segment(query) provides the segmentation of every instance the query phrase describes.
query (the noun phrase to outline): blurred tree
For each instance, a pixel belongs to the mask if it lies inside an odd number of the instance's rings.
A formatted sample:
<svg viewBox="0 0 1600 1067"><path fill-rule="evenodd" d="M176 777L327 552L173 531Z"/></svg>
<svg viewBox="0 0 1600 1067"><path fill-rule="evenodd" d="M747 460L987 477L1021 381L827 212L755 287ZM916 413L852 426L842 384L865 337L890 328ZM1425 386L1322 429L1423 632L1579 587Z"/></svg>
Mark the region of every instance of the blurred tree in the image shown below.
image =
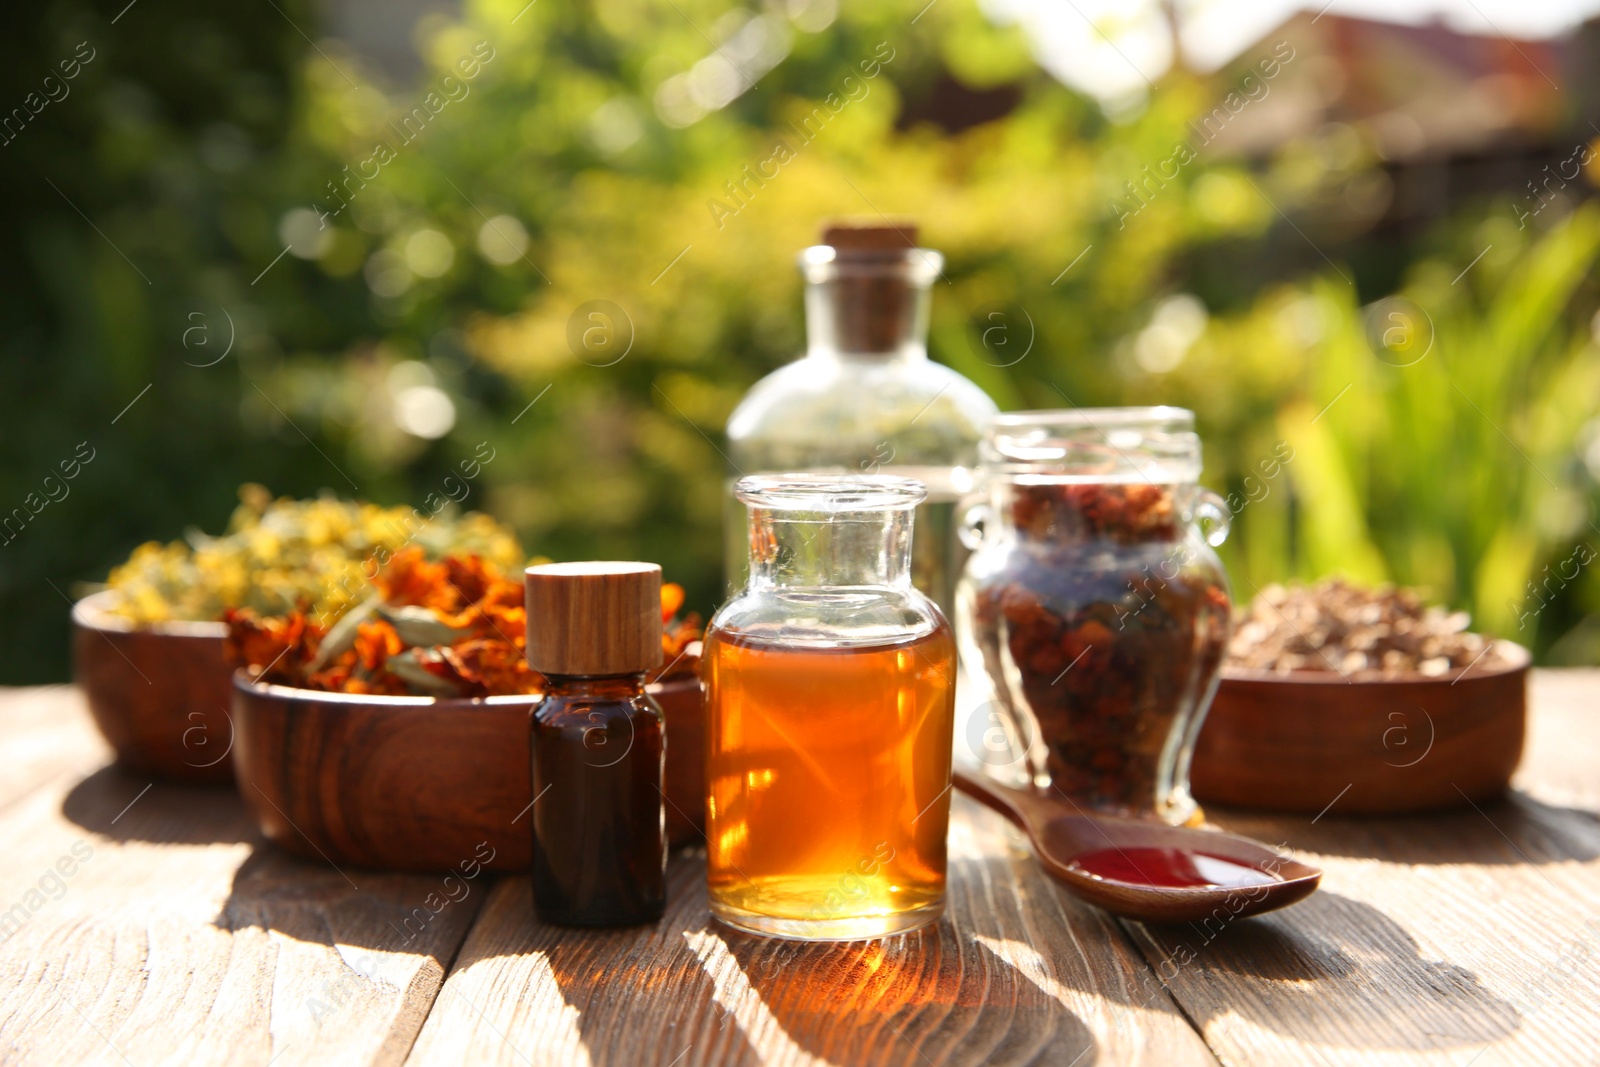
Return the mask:
<svg viewBox="0 0 1600 1067"><path fill-rule="evenodd" d="M0 424L0 681L55 681L65 676L67 595L78 578L97 577L146 537L177 537L189 523L223 524L242 476L259 477L292 492L314 490L322 481L294 454L264 450L237 418L241 381L231 361L204 368L229 342L228 312L241 332L256 327L242 296L253 273L240 248L269 248L271 224L262 213L262 158L277 151L288 125L293 70L304 41L272 7L222 8L189 0L117 10L66 0L14 9L0 44L0 107L4 114L0 267ZM303 4L284 8L304 20Z"/></svg>
<svg viewBox="0 0 1600 1067"><path fill-rule="evenodd" d="M1 485L16 506L87 437L97 457L0 552L0 681L46 680L64 674L64 593L73 580L97 579L137 542L222 525L240 480L416 504L484 441L495 453L467 500L513 523L529 550L554 557L653 558L708 612L720 590L721 428L744 388L802 348L797 252L827 214L913 214L949 260L933 306L932 350L1010 407L1167 402L1196 408L1207 445L1208 481L1242 502L1227 557L1243 595L1268 580L1333 571L1419 581L1512 633L1505 593L1563 556L1586 485L1565 432L1586 417L1589 229L1582 217L1530 245L1501 236L1467 284L1448 286L1486 222L1463 221L1429 248L1397 248L1407 298L1432 315L1439 347L1413 368L1374 355L1363 277L1285 222L1360 170L1294 143L1262 172L1198 157L1189 121L1215 104L1218 86L1176 70L1118 122L1038 69L1025 36L963 4L604 0L576 6L473 0L458 17L427 16L415 33L425 73L400 86L315 27L305 7L128 9L112 22L67 0L25 19L0 80L19 102L54 59L88 38L98 50L62 103L49 105L13 144L4 229L15 283L0 294L6 353ZM1575 622L1586 585L1574 582L1536 622L1541 647ZM1554 495L1492 448L1508 436L1550 474ZM1279 263L1266 292L1229 262Z"/></svg>

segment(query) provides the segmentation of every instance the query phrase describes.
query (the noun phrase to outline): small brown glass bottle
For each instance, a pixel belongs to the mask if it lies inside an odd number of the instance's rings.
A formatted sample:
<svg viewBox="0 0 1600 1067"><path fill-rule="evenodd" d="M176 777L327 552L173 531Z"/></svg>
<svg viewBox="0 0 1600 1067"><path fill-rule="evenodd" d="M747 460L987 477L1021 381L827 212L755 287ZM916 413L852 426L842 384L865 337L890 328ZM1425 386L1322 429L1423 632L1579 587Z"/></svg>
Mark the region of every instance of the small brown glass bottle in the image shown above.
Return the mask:
<svg viewBox="0 0 1600 1067"><path fill-rule="evenodd" d="M533 895L536 914L545 922L583 926L629 925L656 921L664 914L667 847L664 813L664 736L661 710L644 690L645 672L662 662L659 566L625 561L539 565L526 570L527 659L548 681L547 695L532 717Z"/></svg>

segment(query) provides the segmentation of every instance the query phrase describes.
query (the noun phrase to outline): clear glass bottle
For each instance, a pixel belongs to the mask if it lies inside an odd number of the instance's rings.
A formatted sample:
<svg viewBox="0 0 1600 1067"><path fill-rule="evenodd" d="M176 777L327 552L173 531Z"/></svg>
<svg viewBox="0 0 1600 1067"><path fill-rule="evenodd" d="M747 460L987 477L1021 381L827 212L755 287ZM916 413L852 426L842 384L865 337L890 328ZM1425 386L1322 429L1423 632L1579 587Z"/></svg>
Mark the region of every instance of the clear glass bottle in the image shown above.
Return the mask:
<svg viewBox="0 0 1600 1067"><path fill-rule="evenodd" d="M1230 511L1220 497L1199 487L1200 442L1187 409L1155 407L1018 412L997 416L986 438L982 459L987 502L973 507L963 532L974 548L958 592L957 626L964 674L986 700L964 722L963 760L971 756L997 776L1051 787L1086 808L1157 817L1176 824L1193 819L1198 809L1189 792L1189 764L1195 741L1216 687L1231 622L1227 577L1213 547L1226 536Z"/></svg>
<svg viewBox="0 0 1600 1067"><path fill-rule="evenodd" d="M777 475L742 478L735 490L748 509L749 584L715 614L708 628L701 665L707 693L708 885L712 915L731 926L763 935L810 940L853 940L905 932L935 920L943 910L955 683L954 640L945 617L910 581L913 513L926 491L915 481L884 476Z"/></svg>
<svg viewBox="0 0 1600 1067"><path fill-rule="evenodd" d="M892 225L837 225L824 228L822 244L805 249L797 260L805 279L807 354L758 381L732 413L726 430L731 468L727 499L725 573L730 594L743 584L746 562L745 515L731 491L732 480L744 475L796 471L899 475L923 482L929 494L918 510L912 581L948 614L952 610L954 583L967 553L956 536L956 502L972 489L978 444L997 406L979 387L955 371L929 359L927 349L930 285L940 274L944 258L937 252L915 247L917 226L908 222Z"/></svg>

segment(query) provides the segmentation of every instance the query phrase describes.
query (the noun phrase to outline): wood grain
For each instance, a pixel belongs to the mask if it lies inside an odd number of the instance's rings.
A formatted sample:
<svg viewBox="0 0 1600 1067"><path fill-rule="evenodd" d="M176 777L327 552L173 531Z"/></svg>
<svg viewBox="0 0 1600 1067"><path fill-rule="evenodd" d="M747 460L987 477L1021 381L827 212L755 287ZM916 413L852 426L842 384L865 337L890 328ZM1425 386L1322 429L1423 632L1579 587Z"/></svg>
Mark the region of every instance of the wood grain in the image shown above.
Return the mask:
<svg viewBox="0 0 1600 1067"><path fill-rule="evenodd" d="M1600 670L1534 670L1530 680L1530 704L1538 713L1530 718L1526 754L1521 768L1513 783L1515 788L1549 804L1583 810L1600 817L1600 725Z"/></svg>
<svg viewBox="0 0 1600 1067"><path fill-rule="evenodd" d="M706 775L705 771L706 721L703 687L697 674L675 676L664 682L650 685L647 689L662 711L666 750L663 787L669 843L675 847L703 841L706 815Z"/></svg>
<svg viewBox="0 0 1600 1067"><path fill-rule="evenodd" d="M1066 896L1032 863L1021 837L997 816L958 796L952 808L950 906L940 923L903 938L841 945L795 943L747 937L708 922L703 853L679 853L669 869L669 912L661 924L629 930L583 931L541 925L533 918L527 879L507 878L493 893L464 947L410 1058L412 1064L502 1063L507 1064L834 1064L1214 1064L1213 1058L1135 956L1112 920Z"/></svg>
<svg viewBox="0 0 1600 1067"><path fill-rule="evenodd" d="M183 623L141 628L104 610L117 594L104 590L77 602L73 611L74 674L101 731L124 765L140 773L177 781L227 785L233 778L229 753L232 737L228 713L232 671L224 650L225 628L216 623Z"/></svg>
<svg viewBox="0 0 1600 1067"><path fill-rule="evenodd" d="M1528 754L1511 802L1443 815L1377 819L1342 818L1338 802L1318 818L1210 812L1222 826L1291 847L1326 871L1323 890L1298 906L1266 917L1163 928L1119 924L1069 898L1041 874L1021 838L997 817L957 797L952 818L950 912L942 923L901 941L835 946L758 941L707 925L702 860L692 852L673 858L668 918L646 929L580 932L540 926L532 918L526 879L481 877L408 939L394 930L443 887L439 875L382 875L294 859L259 840L241 804L228 790L157 784L105 765L109 755L74 690L50 688L0 692L0 925L22 904L25 922L0 928L0 1064L279 1064L500 1063L525 1064L1050 1064L1449 1064L1453 1067L1593 1063L1600 1038L1600 860L1600 672L1535 672Z"/></svg>
<svg viewBox="0 0 1600 1067"><path fill-rule="evenodd" d="M571 675L608 675L647 671L662 664L661 569L654 563L597 561L535 565L525 570L525 601L527 612L527 660L534 669L546 674Z"/></svg>
<svg viewBox="0 0 1600 1067"><path fill-rule="evenodd" d="M1212 820L1229 829L1272 840L1325 870L1322 890L1298 907L1256 919L1230 921L1226 915L1191 928L1128 927L1185 1011L1225 1062L1304 1064L1463 1064L1591 1063L1600 1040L1600 1014L1592 1009L1600 993L1600 824L1585 814L1514 792L1508 800L1448 814L1380 819L1341 817L1342 798L1321 818L1269 817L1209 810ZM1564 742L1584 746L1592 784L1596 733L1593 728ZM1523 778L1540 778L1540 768L1528 767Z"/></svg>
<svg viewBox="0 0 1600 1067"><path fill-rule="evenodd" d="M1283 813L1315 815L1342 787L1353 785L1341 803L1346 813L1397 814L1462 807L1468 801L1488 801L1502 797L1523 753L1529 652L1509 642L1499 642L1506 667L1466 671L1453 678L1416 677L1352 682L1333 673L1309 672L1280 676L1258 671L1225 671L1197 742L1192 765L1192 791L1201 804L1236 805Z"/></svg>
<svg viewBox="0 0 1600 1067"><path fill-rule="evenodd" d="M441 885L437 876L381 875L298 861L259 840L237 797L228 789L160 784L109 766L80 700L34 691L0 701L0 730L5 761L24 754L32 703L44 698L64 712L57 729L78 744L55 758L58 770L3 811L0 834L0 1063L266 1064L393 1063L404 1058L487 888L487 874L424 925L413 915Z"/></svg>
<svg viewBox="0 0 1600 1067"><path fill-rule="evenodd" d="M447 699L329 693L249 682L240 671L233 694L234 762L243 803L268 839L307 858L388 870L445 871L472 859L498 870L526 870L531 860L531 835L523 815L532 804L529 719L538 696Z"/></svg>
<svg viewBox="0 0 1600 1067"><path fill-rule="evenodd" d="M110 758L110 752L85 712L83 699L79 690L64 685L1 690L0 705L0 756L5 770L0 775L0 817L10 805L55 778L94 769Z"/></svg>

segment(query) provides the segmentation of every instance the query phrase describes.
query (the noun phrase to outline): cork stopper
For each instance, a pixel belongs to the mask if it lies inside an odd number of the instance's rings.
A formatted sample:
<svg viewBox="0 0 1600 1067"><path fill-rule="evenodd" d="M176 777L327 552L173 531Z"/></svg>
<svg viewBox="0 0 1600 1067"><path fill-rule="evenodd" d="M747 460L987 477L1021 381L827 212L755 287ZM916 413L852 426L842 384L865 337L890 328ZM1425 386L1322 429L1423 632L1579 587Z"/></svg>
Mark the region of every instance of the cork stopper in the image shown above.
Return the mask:
<svg viewBox="0 0 1600 1067"><path fill-rule="evenodd" d="M837 276L830 289L839 347L855 353L889 354L898 350L915 327L914 314L916 299L905 263L917 247L919 228L911 219L870 218L825 220L821 230L821 242L833 249Z"/></svg>
<svg viewBox="0 0 1600 1067"><path fill-rule="evenodd" d="M527 611L527 661L541 673L563 675L612 675L646 671L662 663L661 570L655 563L598 561L538 565L525 569L525 600Z"/></svg>
<svg viewBox="0 0 1600 1067"><path fill-rule="evenodd" d="M919 228L915 221L902 218L880 219L841 218L825 221L822 226L820 243L834 248L840 257L851 258L888 254L894 255L917 247Z"/></svg>

